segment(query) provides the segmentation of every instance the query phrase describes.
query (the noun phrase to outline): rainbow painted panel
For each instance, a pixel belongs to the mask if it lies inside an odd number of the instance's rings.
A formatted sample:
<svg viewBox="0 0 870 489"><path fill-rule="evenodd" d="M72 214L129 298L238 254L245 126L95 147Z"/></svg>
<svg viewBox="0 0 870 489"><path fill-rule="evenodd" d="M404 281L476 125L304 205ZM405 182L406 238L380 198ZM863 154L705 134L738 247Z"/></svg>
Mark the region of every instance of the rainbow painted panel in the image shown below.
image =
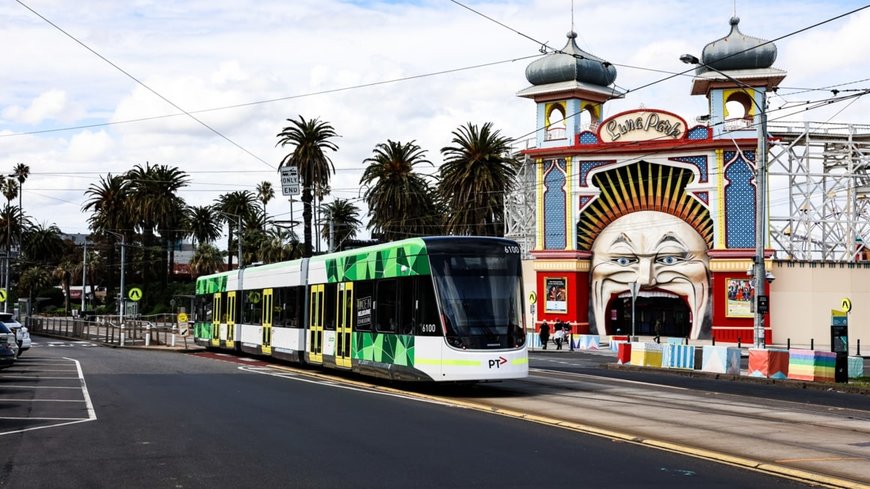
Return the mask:
<svg viewBox="0 0 870 489"><path fill-rule="evenodd" d="M836 353L831 352L808 350L789 350L788 379L818 382L834 382Z"/></svg>

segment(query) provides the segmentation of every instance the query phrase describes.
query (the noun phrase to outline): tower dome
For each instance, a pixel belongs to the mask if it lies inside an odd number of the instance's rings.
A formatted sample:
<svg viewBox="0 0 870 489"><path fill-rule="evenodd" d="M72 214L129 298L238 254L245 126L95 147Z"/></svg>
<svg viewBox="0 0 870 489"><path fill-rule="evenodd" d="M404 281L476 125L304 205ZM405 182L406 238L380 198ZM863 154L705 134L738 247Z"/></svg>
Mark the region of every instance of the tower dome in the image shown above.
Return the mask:
<svg viewBox="0 0 870 489"><path fill-rule="evenodd" d="M702 53L702 63L718 70L737 70L770 68L776 59L777 49L774 43L758 38L743 34L738 27L740 19L735 16L730 19L731 30L728 35L706 45ZM702 64L698 69L699 73L707 70Z"/></svg>
<svg viewBox="0 0 870 489"><path fill-rule="evenodd" d="M567 34L568 41L563 49L550 54L533 62L527 66L525 74L528 81L533 85L543 85L562 82L575 81L605 87L611 85L615 80L617 75L615 67L608 62L584 51L578 47L575 40L578 35L572 31Z"/></svg>

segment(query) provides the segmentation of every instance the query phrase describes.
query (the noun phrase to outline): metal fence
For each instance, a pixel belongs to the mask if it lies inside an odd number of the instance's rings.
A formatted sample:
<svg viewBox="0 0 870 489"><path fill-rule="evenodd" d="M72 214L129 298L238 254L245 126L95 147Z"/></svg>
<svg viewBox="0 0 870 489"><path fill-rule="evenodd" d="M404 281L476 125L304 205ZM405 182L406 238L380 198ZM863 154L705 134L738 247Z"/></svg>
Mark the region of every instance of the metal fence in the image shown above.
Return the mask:
<svg viewBox="0 0 870 489"><path fill-rule="evenodd" d="M26 325L31 333L98 342L111 345L132 346L174 345L178 328L173 315L161 315L147 318L133 319L125 319L123 325L119 322L118 316L99 316L92 318L52 317L35 316L26 318Z"/></svg>

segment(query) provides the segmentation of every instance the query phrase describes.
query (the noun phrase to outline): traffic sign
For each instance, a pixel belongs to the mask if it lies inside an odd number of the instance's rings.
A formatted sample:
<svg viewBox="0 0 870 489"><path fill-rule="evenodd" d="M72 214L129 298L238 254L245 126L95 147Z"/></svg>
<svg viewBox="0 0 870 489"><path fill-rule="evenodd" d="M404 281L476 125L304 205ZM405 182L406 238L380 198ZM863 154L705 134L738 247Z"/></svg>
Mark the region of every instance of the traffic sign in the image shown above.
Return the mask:
<svg viewBox="0 0 870 489"><path fill-rule="evenodd" d="M188 319L188 317L186 313L184 312L182 312L177 315L177 319L178 323L187 323Z"/></svg>
<svg viewBox="0 0 870 489"><path fill-rule="evenodd" d="M4 289L0 288L0 303L6 302L7 298L7 293L6 289Z"/></svg>
<svg viewBox="0 0 870 489"><path fill-rule="evenodd" d="M294 196L299 195L301 191L298 174L298 168L294 166L280 168L281 177L282 193L283 196Z"/></svg>
<svg viewBox="0 0 870 489"><path fill-rule="evenodd" d="M842 311L847 313L851 311L852 307L852 303L850 299L848 298L843 298L841 304L841 309Z"/></svg>
<svg viewBox="0 0 870 489"><path fill-rule="evenodd" d="M128 297L130 300L135 302L140 300L141 299L143 294L140 288L131 288L128 293Z"/></svg>
<svg viewBox="0 0 870 489"><path fill-rule="evenodd" d="M535 304L537 300L537 295L535 291L533 291L529 293L529 303L531 304Z"/></svg>

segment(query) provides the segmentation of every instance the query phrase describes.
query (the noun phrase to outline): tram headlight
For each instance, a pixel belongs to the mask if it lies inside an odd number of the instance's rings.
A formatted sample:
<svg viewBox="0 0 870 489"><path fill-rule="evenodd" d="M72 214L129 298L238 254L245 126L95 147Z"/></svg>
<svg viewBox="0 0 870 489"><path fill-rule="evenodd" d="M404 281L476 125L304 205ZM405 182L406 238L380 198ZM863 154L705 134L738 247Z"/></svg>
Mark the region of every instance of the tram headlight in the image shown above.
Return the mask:
<svg viewBox="0 0 870 489"><path fill-rule="evenodd" d="M448 336L447 339L448 343L452 346L456 348L462 349L466 349L466 347L464 343L460 337L452 336Z"/></svg>

